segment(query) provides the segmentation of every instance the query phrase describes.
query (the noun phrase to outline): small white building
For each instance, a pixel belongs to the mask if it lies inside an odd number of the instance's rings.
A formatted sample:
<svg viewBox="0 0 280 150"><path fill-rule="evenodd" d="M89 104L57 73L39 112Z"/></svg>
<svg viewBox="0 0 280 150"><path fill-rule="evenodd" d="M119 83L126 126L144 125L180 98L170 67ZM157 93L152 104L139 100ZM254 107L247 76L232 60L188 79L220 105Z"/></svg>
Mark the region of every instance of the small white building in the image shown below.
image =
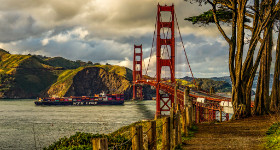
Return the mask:
<svg viewBox="0 0 280 150"><path fill-rule="evenodd" d="M226 101L221 101L220 104L220 106L227 107L232 107L232 102Z"/></svg>
<svg viewBox="0 0 280 150"><path fill-rule="evenodd" d="M205 103L205 98L197 98L197 100L196 101L201 103Z"/></svg>

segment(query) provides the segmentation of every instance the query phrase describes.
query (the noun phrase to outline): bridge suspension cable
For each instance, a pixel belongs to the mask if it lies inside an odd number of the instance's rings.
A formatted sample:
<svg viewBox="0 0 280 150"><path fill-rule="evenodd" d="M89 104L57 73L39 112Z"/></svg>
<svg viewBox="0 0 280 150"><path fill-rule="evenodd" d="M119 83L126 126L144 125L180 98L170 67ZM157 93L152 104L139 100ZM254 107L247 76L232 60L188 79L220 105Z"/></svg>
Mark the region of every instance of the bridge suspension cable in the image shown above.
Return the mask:
<svg viewBox="0 0 280 150"><path fill-rule="evenodd" d="M192 76L195 86L197 86L196 83L192 70L190 65L189 62L186 51L182 38L180 31L180 30L177 18L176 13L175 11L174 13L175 17L178 30L180 37L181 42L183 47L187 62Z"/></svg>
<svg viewBox="0 0 280 150"><path fill-rule="evenodd" d="M186 59L187 63L191 73L195 86L197 86L192 70L188 59L185 47L183 42L182 37L180 30L180 27L179 26L177 16L175 11L174 13L176 21L176 26L177 24L178 31L182 45ZM150 55L148 63L147 68L145 66L145 62L144 65L145 71L145 75L148 75L148 73L150 65L152 55L154 46L156 32L158 13L156 16L156 21L154 31L153 37L151 50L150 51ZM168 40L167 39L169 33L169 31L168 29L166 36L163 28L163 31L164 39ZM166 44L164 48L166 49L168 56L169 59L170 57L167 45ZM171 71L173 71L172 68L171 69L170 67ZM171 17L170 18L171 20Z"/></svg>
<svg viewBox="0 0 280 150"><path fill-rule="evenodd" d="M156 14L156 19L154 31L153 37L151 50L148 64L146 70L146 74L148 77L148 71L150 63L150 62L152 55L154 44L155 39L154 41L155 37L157 24L157 16Z"/></svg>

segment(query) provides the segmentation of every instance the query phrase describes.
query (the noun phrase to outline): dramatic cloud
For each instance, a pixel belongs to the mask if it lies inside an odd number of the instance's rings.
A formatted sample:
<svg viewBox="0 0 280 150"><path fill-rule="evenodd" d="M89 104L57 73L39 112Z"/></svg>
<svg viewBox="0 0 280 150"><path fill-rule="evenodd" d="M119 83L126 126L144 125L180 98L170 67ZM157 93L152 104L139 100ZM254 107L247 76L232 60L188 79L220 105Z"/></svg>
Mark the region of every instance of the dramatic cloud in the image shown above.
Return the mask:
<svg viewBox="0 0 280 150"><path fill-rule="evenodd" d="M0 11L0 48L4 48L12 53L27 54L29 53L50 56L61 56L70 59L115 64L132 68L133 44L143 44L144 58L145 64L148 65L156 19L157 3L171 5L170 0L143 0L139 1L129 0L58 0L1 0ZM214 25L203 27L195 26L183 19L198 14L210 8L205 6L201 7L195 4L191 4L182 0L175 0L174 3L178 20L190 63L196 77L221 76L228 75L227 58L227 45ZM177 39L177 59L176 71L179 77L189 75L189 71L181 44ZM155 58L154 54L150 61L150 66L149 73L154 75L155 67ZM163 19L168 19L168 16Z"/></svg>

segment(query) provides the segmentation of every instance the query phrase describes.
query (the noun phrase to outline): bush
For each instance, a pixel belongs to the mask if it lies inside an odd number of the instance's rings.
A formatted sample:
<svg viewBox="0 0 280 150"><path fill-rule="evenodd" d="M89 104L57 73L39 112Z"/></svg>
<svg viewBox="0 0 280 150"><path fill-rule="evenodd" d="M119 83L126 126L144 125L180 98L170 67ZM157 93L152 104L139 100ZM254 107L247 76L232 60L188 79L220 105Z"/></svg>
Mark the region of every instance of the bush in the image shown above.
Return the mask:
<svg viewBox="0 0 280 150"><path fill-rule="evenodd" d="M280 149L280 122L273 124L268 130L266 133L267 134L265 146L266 149Z"/></svg>
<svg viewBox="0 0 280 150"><path fill-rule="evenodd" d="M44 150L84 150L88 150L92 149L92 139L95 138L107 138L108 140L108 147L112 147L116 145L120 145L119 147L117 148L122 149L129 149L127 148L131 147L131 141L127 141L129 140L122 136L112 136L101 134L97 134L85 133L77 132L76 134L69 137L70 138L64 137L59 139L59 140L48 147L44 148ZM121 146L122 143L126 143L122 145Z"/></svg>

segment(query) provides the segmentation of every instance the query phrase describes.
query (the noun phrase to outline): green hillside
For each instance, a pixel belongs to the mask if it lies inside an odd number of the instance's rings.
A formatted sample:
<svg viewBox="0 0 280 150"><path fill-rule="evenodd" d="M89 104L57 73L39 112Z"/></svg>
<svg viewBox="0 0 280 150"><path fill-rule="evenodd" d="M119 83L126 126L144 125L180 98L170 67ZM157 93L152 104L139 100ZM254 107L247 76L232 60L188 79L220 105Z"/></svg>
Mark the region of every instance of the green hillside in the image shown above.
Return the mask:
<svg viewBox="0 0 280 150"><path fill-rule="evenodd" d="M12 55L8 53L1 53L0 70L0 74L13 74L16 68L19 67L20 64L25 60L31 57L32 56L22 55Z"/></svg>
<svg viewBox="0 0 280 150"><path fill-rule="evenodd" d="M66 58L60 57L54 57L52 58L48 58L44 59L45 62L50 65L56 67L61 67L67 69L75 69L81 67L82 65L81 63L65 59Z"/></svg>
<svg viewBox="0 0 280 150"><path fill-rule="evenodd" d="M122 66L112 65L95 65L96 67L100 67L109 72L117 74L126 78L130 81L132 81L132 70Z"/></svg>
<svg viewBox="0 0 280 150"><path fill-rule="evenodd" d="M12 54L0 48L0 98L32 98L46 96L64 96L67 94L78 94L82 92L73 90L81 88L80 90L85 91L83 88L87 88L92 90L82 93L87 95L92 94L93 91L100 92L100 90L108 92L122 92L130 90L132 75L132 71L129 69L124 67L111 65L102 65L98 64L94 65L91 63L86 63L79 60L73 61L60 57L51 58L37 55L18 55ZM82 73L91 72L87 75L77 76L77 74L82 71ZM87 85L84 80L89 80L86 82L95 82L91 85ZM88 68L92 68L92 67L102 69L100 70L93 69L85 70ZM95 77L99 79L93 78L96 74L100 74ZM88 75L91 79L86 79ZM76 79L74 83L72 82Z"/></svg>
<svg viewBox="0 0 280 150"><path fill-rule="evenodd" d="M80 67L76 69L71 69L63 71L61 74L59 74L57 79L55 83L51 85L47 92L48 95L51 96L57 96L61 97L64 96L70 87L72 85L74 76L80 71L84 69L86 67Z"/></svg>

